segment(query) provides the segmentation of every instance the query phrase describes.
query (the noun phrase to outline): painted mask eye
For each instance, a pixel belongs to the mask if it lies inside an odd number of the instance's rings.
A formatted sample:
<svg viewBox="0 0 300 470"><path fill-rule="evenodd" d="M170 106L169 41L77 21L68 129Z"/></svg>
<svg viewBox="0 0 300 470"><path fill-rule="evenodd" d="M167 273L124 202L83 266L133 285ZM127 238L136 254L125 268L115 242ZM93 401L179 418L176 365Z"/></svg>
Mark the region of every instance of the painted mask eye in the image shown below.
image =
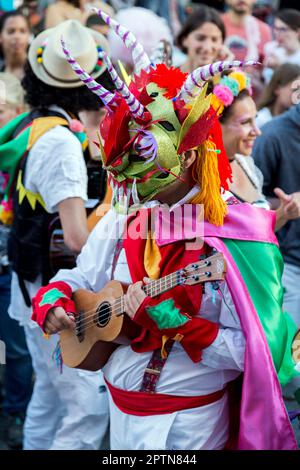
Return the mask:
<svg viewBox="0 0 300 470"><path fill-rule="evenodd" d="M157 179L164 179L168 178L169 174L165 172L164 173L160 173L156 178Z"/></svg>
<svg viewBox="0 0 300 470"><path fill-rule="evenodd" d="M135 154L131 154L130 156L129 154L128 160L129 158L129 162L133 163L140 162L145 162L145 158L139 155Z"/></svg>
<svg viewBox="0 0 300 470"><path fill-rule="evenodd" d="M170 132L175 131L175 128L174 127L170 122L166 121L159 121L159 124L166 130Z"/></svg>
<svg viewBox="0 0 300 470"><path fill-rule="evenodd" d="M158 96L158 92L152 92L150 95L151 98L154 98Z"/></svg>

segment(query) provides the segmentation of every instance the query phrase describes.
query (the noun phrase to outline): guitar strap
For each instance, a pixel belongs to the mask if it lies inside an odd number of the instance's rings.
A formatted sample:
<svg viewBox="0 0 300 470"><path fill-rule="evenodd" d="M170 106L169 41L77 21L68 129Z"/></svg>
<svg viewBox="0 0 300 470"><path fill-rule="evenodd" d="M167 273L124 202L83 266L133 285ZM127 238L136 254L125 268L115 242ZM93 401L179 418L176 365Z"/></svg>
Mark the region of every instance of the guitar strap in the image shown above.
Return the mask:
<svg viewBox="0 0 300 470"><path fill-rule="evenodd" d="M161 348L155 349L152 353L152 355L148 363L143 376L141 386L139 391L142 392L155 393L157 384L160 377L161 372L166 362L174 342L170 337L164 345L165 354L162 358ZM111 280L115 279L114 278L115 271L120 254L123 247L123 239L119 238L116 244L114 251L112 266L111 276Z"/></svg>
<svg viewBox="0 0 300 470"><path fill-rule="evenodd" d="M154 350L145 370L142 380L141 386L139 391L142 392L155 393L157 384L161 373L164 366L174 343L173 339L168 339L164 347L166 354L164 357L162 357L161 348Z"/></svg>

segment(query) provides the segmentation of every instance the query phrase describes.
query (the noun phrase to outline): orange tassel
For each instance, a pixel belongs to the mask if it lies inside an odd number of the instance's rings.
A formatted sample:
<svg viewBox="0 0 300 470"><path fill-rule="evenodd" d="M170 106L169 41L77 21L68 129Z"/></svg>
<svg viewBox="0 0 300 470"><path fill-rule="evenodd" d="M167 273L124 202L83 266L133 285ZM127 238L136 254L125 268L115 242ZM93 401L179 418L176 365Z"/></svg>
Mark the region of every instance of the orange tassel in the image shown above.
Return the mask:
<svg viewBox="0 0 300 470"><path fill-rule="evenodd" d="M192 171L192 175L195 181L200 186L200 191L191 201L192 204L203 204L205 219L212 224L219 226L223 224L225 215L227 214L227 206L221 197L220 178L218 170L218 156L216 151L216 146L212 141L206 140L198 149L198 157L195 162Z"/></svg>

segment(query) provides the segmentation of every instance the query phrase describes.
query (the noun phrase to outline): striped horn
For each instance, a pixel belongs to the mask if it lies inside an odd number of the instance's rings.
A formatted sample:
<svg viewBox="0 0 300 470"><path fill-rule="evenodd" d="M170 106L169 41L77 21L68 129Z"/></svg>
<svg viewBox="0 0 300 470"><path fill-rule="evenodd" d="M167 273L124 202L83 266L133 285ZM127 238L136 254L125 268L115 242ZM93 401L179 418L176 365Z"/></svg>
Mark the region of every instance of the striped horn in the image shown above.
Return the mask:
<svg viewBox="0 0 300 470"><path fill-rule="evenodd" d="M105 62L107 66L107 69L114 83L116 89L125 100L129 108L131 114L133 118L142 117L144 114L145 108L138 100L128 88L125 83L121 80L111 62L107 54L103 51L102 55Z"/></svg>
<svg viewBox="0 0 300 470"><path fill-rule="evenodd" d="M68 62L72 68L74 72L78 75L81 81L94 93L100 98L104 105L110 107L115 101L115 95L109 91L100 84L95 81L87 72L80 67L80 66L72 56L67 48L63 37L61 37L61 41L62 49L65 55Z"/></svg>
<svg viewBox="0 0 300 470"><path fill-rule="evenodd" d="M137 40L131 32L114 20L108 15L101 10L95 8L91 9L111 28L115 31L115 32L121 39L127 48L131 51L133 60L135 65L136 72L139 73L143 68L147 73L150 69L151 64L150 60L143 47Z"/></svg>
<svg viewBox="0 0 300 470"><path fill-rule="evenodd" d="M202 88L203 84L207 81L214 76L232 68L241 67L252 66L260 63L256 61L240 61L236 60L234 61L220 61L200 67L196 69L190 74L188 76L180 91L179 95L184 101L188 101L190 99L194 97L193 91L195 87Z"/></svg>

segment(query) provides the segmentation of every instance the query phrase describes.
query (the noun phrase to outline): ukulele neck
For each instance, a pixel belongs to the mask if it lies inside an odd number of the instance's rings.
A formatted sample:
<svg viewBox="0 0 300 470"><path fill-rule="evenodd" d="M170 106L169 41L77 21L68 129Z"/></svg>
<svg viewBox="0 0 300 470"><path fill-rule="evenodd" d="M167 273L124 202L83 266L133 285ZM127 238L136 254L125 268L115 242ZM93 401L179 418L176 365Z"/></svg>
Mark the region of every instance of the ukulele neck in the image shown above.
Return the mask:
<svg viewBox="0 0 300 470"><path fill-rule="evenodd" d="M154 280L143 286L142 285L142 289L145 293L149 297L153 298L183 283L181 273L183 271L179 270L175 272L165 276L157 280ZM125 314L124 296L123 294L120 298L116 299L116 302L121 305L121 312L119 315Z"/></svg>

